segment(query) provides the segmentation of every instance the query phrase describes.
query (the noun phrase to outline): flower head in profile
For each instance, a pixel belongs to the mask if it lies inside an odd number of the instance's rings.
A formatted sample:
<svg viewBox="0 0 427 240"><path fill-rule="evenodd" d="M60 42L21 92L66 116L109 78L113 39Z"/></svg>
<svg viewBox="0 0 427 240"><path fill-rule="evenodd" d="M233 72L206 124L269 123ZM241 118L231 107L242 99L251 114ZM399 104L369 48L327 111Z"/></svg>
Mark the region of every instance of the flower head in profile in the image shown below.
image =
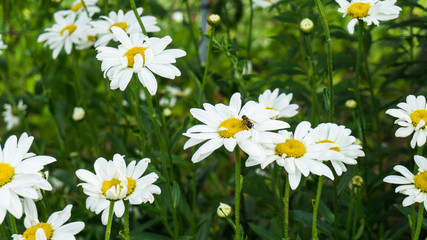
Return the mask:
<svg viewBox="0 0 427 240"><path fill-rule="evenodd" d="M346 0L335 0L340 6L337 12L343 13L343 18L347 15L351 16L352 20L349 22L347 27L350 34L354 34L354 28L359 19L367 23L367 25L371 25L372 23L378 26L380 21L386 21L394 19L398 17L400 12L402 9L394 4L396 3L396 0L386 0L382 1L378 0L352 0L349 2Z"/></svg>
<svg viewBox="0 0 427 240"><path fill-rule="evenodd" d="M0 33L0 54L2 54L2 50L7 49L7 45L2 41L2 36Z"/></svg>
<svg viewBox="0 0 427 240"><path fill-rule="evenodd" d="M72 5L70 9L58 11L57 13L63 16L65 16L73 14L82 14L86 15L87 14L85 9L84 6L85 5L90 17L91 17L96 13L100 12L100 8L97 6L96 5L98 0L84 0L84 4L82 0L75 0Z"/></svg>
<svg viewBox="0 0 427 240"><path fill-rule="evenodd" d="M297 110L299 105L295 104L290 104L291 99L292 101L293 94L291 93L287 94L283 93L279 95L279 90L277 87L272 93L269 89L264 91L259 97L258 102L259 100L259 103L263 104L269 109L270 109L274 110L278 112L277 118L287 118L295 116L298 112Z"/></svg>
<svg viewBox="0 0 427 240"><path fill-rule="evenodd" d="M95 47L101 46L105 46L112 40L117 42L118 40L116 36L113 33L111 29L113 26L119 27L123 30L128 34L137 33L142 33L142 31L138 21L132 9L125 14L121 9L117 12L111 11L108 16L100 16L101 20L93 21L91 24L93 27L95 35L99 36L98 40L95 43ZM161 29L156 25L158 20L153 16L142 16L140 18L144 26L146 32L157 32ZM137 8L138 16L142 15L143 8Z"/></svg>
<svg viewBox="0 0 427 240"><path fill-rule="evenodd" d="M400 127L395 134L396 137L406 137L413 133L414 134L410 143L411 147L415 149L415 146L422 146L425 144L427 136L427 107L426 100L424 96L418 96L410 95L406 97L406 102L402 102L397 105L400 109L387 109L386 114L396 117L395 124L399 125Z"/></svg>
<svg viewBox="0 0 427 240"><path fill-rule="evenodd" d="M362 150L362 146L355 144L356 140L355 136L351 136L351 130L342 125L338 126L337 124L333 123L322 123L312 130L311 135L316 143L332 143L337 145L329 149L336 152L336 158L332 159L329 159L334 169L338 176L341 176L343 172L347 171L345 164L353 165L357 164L356 158L366 156Z"/></svg>
<svg viewBox="0 0 427 240"><path fill-rule="evenodd" d="M75 239L75 235L81 231L82 231L85 225L83 222L79 221L65 224L71 216L72 205L68 204L62 211L52 213L46 222L39 222L37 210L35 205L30 206L28 213L31 220L24 222L26 229L21 236L21 234L13 234L13 240L43 240L41 239L50 240Z"/></svg>
<svg viewBox="0 0 427 240"><path fill-rule="evenodd" d="M253 8L257 8L258 7L262 8L266 8L271 6L279 1L280 0L253 0Z"/></svg>
<svg viewBox="0 0 427 240"><path fill-rule="evenodd" d="M137 74L139 80L147 89L152 96L157 92L157 82L153 73L165 78L172 79L181 75L180 70L171 64L176 62L176 58L182 57L186 55L185 51L178 49L169 49L165 50L166 46L170 44L172 40L171 37L167 36L160 39L153 37L149 38L141 33L133 33L129 36L124 32L122 28L114 26L110 29L121 44L117 48L102 46L97 48L98 53L96 57L102 62L101 68L104 73L104 77L107 76L111 81L110 85L111 89L115 89L120 88L123 92L129 83L134 73Z"/></svg>
<svg viewBox="0 0 427 240"><path fill-rule="evenodd" d="M155 200L153 194L161 194L161 189L153 184L158 178L157 174L153 172L142 177L151 159L145 158L137 162L133 160L127 167L123 155L115 154L112 160L108 161L102 157L97 159L94 164L95 170L95 174L87 170L81 169L76 171L77 178L85 182L78 185L83 187L83 191L88 197L86 201L86 207L97 214L103 212L101 218L103 225L107 224L110 201L114 201L114 212L117 217L121 217L124 212L124 201L129 201L130 204L137 205L148 202L152 203Z"/></svg>
<svg viewBox="0 0 427 240"><path fill-rule="evenodd" d="M262 169L274 161L280 166L284 167L288 174L289 181L291 189L296 189L300 183L301 175L307 176L311 173L321 176L324 175L333 180L334 178L332 171L322 162L324 161L337 158L337 152L328 149L336 145L331 143L316 143L310 132L312 131L310 122L302 121L296 128L294 133L284 130L279 131L277 135L272 137L274 144L264 144L266 155L265 159L261 162L255 159L250 156L246 162L246 166L252 166L260 164Z"/></svg>
<svg viewBox="0 0 427 240"><path fill-rule="evenodd" d="M6 141L3 150L0 146L0 224L2 223L7 211L17 218L21 218L23 211L23 207L19 197L25 198L36 199L39 197L37 190L38 189L51 191L52 187L48 181L44 179L40 171L48 164L56 161L53 157L47 156L37 156L34 154L28 152L34 138L29 136L24 132L19 139L14 135L9 137Z"/></svg>
<svg viewBox="0 0 427 240"><path fill-rule="evenodd" d="M25 105L21 99L18 103L15 110L13 108L11 104L4 104L4 110L2 113L3 118L5 123L6 123L6 129L9 130L18 125L19 125L20 119L20 114L25 114L26 108L27 110L27 105Z"/></svg>
<svg viewBox="0 0 427 240"><path fill-rule="evenodd" d="M52 55L55 60L64 47L66 53L69 54L72 52L73 44L79 44L86 35L83 33L87 32L90 27L88 23L91 19L85 14L72 14L64 16L60 14L53 14L56 22L51 28L47 28L45 33L41 34L38 38L37 42L45 42L44 45L49 47L53 51Z"/></svg>
<svg viewBox="0 0 427 240"><path fill-rule="evenodd" d="M242 106L240 93L236 93L231 96L229 107L221 103L214 106L207 103L203 104L204 109L194 108L190 110L191 114L204 124L195 125L186 131L183 135L191 138L184 144L184 150L200 143L205 142L192 156L192 162L198 162L204 159L223 145L230 153L238 145L243 151L255 158L263 159L265 155L263 148L260 143L271 143L270 132L267 131L289 128L289 124L282 121L272 119L278 112L267 109L265 105L251 101L249 101Z"/></svg>
<svg viewBox="0 0 427 240"><path fill-rule="evenodd" d="M396 175L391 175L384 178L384 182L395 184L401 185L394 190L407 196L403 201L402 205L405 207L413 204L416 202L420 203L423 202L426 210L427 210L427 159L424 157L415 154L414 159L418 167L418 173L415 175L405 167L401 165L396 165L393 169L403 175L402 176Z"/></svg>

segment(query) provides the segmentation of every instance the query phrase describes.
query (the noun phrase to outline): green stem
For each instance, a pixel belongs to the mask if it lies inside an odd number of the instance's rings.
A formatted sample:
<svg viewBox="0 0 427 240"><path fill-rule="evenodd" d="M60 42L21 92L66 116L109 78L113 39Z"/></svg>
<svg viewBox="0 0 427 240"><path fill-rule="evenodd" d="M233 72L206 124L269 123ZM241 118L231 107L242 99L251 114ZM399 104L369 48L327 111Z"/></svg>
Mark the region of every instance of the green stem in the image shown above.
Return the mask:
<svg viewBox="0 0 427 240"><path fill-rule="evenodd" d="M6 235L7 236L5 229L4 224L0 224L0 236L4 238L2 239L7 239Z"/></svg>
<svg viewBox="0 0 427 240"><path fill-rule="evenodd" d="M105 240L109 240L110 238L111 229L113 216L114 204L115 202L114 201L110 201L109 212L107 225L105 235Z"/></svg>
<svg viewBox="0 0 427 240"><path fill-rule="evenodd" d="M171 186L167 165L166 160L164 154L166 152L165 147L165 143L161 134L160 127L156 117L156 113L153 106L152 96L151 95L145 87L144 89L147 101L148 104L150 109L151 115L153 122L155 128L156 134L158 137L160 148L161 160L163 175L165 177L166 183L167 192L171 207L174 227L174 233L173 237L174 239L178 239L179 231L179 225L176 213L176 209L173 203Z"/></svg>
<svg viewBox="0 0 427 240"><path fill-rule="evenodd" d="M81 0L82 3L85 11L88 17L90 18L91 17L87 8L87 5L86 5L84 0Z"/></svg>
<svg viewBox="0 0 427 240"><path fill-rule="evenodd" d="M418 217L416 230L413 240L418 240L419 238L420 233L422 224L423 216L424 204L422 201L420 204L419 202Z"/></svg>
<svg viewBox="0 0 427 240"><path fill-rule="evenodd" d="M317 238L318 233L317 228L317 217L318 207L319 205L322 188L323 176L319 176L317 190L316 198L313 211L312 230L312 240L318 239Z"/></svg>
<svg viewBox="0 0 427 240"><path fill-rule="evenodd" d="M333 123L334 109L334 98L333 77L332 55L332 38L331 38L329 29L328 24L321 0L315 0L318 9L322 24L326 40L327 48L327 64L328 76L329 98L329 121Z"/></svg>
<svg viewBox="0 0 427 240"><path fill-rule="evenodd" d="M316 89L317 87L315 75L315 67L314 56L312 47L312 43L310 37L310 35L306 34L304 34L303 38L304 38L306 46L307 52L307 60L309 65L309 69L307 72L307 76L310 80L311 86L312 103L311 104L312 109L311 110L311 123L314 125L317 121L316 117L317 99Z"/></svg>
<svg viewBox="0 0 427 240"><path fill-rule="evenodd" d="M250 60L251 58L251 53L252 37L253 19L253 0L249 0L250 6L249 24L249 30L247 42L247 59Z"/></svg>
<svg viewBox="0 0 427 240"><path fill-rule="evenodd" d="M134 106L135 112L138 128L139 131L138 136L141 146L141 150L145 150L145 145L143 144L147 141L145 141L143 136L146 135L146 134L142 120L140 106L140 100L139 96L140 90L140 83L136 76L134 75L132 80L133 84L133 99L135 103Z"/></svg>
<svg viewBox="0 0 427 240"><path fill-rule="evenodd" d="M339 239L338 237L339 225L339 221L338 202L338 198L337 183L339 182L335 173L334 176L336 180L334 181L333 182L333 192L334 200L333 198L334 216L334 231L335 239Z"/></svg>
<svg viewBox="0 0 427 240"><path fill-rule="evenodd" d="M125 205L124 220L124 226L125 238L126 240L130 240L130 232L129 228L130 230L129 223L129 201L125 201Z"/></svg>
<svg viewBox="0 0 427 240"><path fill-rule="evenodd" d="M11 228L12 232L12 234L18 234L18 230L17 229L15 217L10 213L8 213L10 221Z"/></svg>
<svg viewBox="0 0 427 240"><path fill-rule="evenodd" d="M285 218L284 225L284 235L285 239L288 239L289 237L289 202L290 188L289 179L290 178L286 177L285 191L285 195L283 200L284 204L284 209Z"/></svg>
<svg viewBox="0 0 427 240"><path fill-rule="evenodd" d="M202 104L203 97L206 83L207 79L209 65L210 59L211 47L215 29L215 27L213 27L212 26L210 35L209 37L209 41L208 45L206 62L204 70L204 73L201 85L200 93L199 97L198 106L201 106Z"/></svg>
<svg viewBox="0 0 427 240"><path fill-rule="evenodd" d="M193 167L192 172L192 218L191 227L193 235L197 234L196 233L196 213L197 209L196 205L197 197L197 185L196 172L197 168L195 167Z"/></svg>
<svg viewBox="0 0 427 240"><path fill-rule="evenodd" d="M352 188L350 191L350 201L348 210L347 215L346 226L346 230L347 238L350 234L350 228L354 207L353 207L355 199L354 189Z"/></svg>
<svg viewBox="0 0 427 240"><path fill-rule="evenodd" d="M237 240L241 240L240 227L240 199L242 182L241 177L241 164L240 153L240 149L236 148L238 149L235 149L235 180L236 178L235 187L235 235L236 235L235 239Z"/></svg>
<svg viewBox="0 0 427 240"><path fill-rule="evenodd" d="M130 3L134 14L139 24L144 35L148 35L147 34L146 30L138 13L137 10L135 3L135 1L134 0L130 0Z"/></svg>

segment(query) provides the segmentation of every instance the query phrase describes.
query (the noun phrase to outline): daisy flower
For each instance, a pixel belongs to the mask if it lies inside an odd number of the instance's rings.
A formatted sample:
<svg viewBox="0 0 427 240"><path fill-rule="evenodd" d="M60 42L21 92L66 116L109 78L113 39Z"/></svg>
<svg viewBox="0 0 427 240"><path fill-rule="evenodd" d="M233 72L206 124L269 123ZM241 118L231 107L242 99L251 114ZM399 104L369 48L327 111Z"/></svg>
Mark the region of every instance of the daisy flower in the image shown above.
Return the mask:
<svg viewBox="0 0 427 240"><path fill-rule="evenodd" d="M103 212L101 218L103 224L107 225L110 201L114 201L114 212L117 217L121 217L124 212L124 201L129 201L130 204L137 205L148 202L153 203L154 199L153 194L161 194L161 189L153 184L158 178L157 174L153 172L144 176L142 176L151 160L146 157L137 163L133 160L127 167L123 155L115 154L112 160L108 161L102 157L97 159L94 164L95 174L87 170L81 169L76 171L77 178L85 182L78 185L83 187L83 191L88 197L86 201L86 207L97 214Z"/></svg>
<svg viewBox="0 0 427 240"><path fill-rule="evenodd" d="M190 111L194 118L202 122L203 124L196 125L187 130L183 135L191 138L184 144L184 150L200 143L205 142L194 154L191 160L196 163L204 159L217 149L223 146L229 151L232 152L237 144L242 150L256 159L265 157L264 151L260 144L263 143L271 143L270 132L267 131L282 129L290 127L288 123L281 121L272 119L278 112L267 109L264 105L251 101L247 102L242 108L242 105L240 93L236 93L231 96L229 107L221 103L214 106L207 103L203 104L204 109L192 108Z"/></svg>
<svg viewBox="0 0 427 240"><path fill-rule="evenodd" d="M410 95L406 97L406 102L402 102L397 105L400 109L390 109L385 112L394 117L399 118L394 122L401 127L395 133L395 137L406 137L413 133L414 134L410 143L411 147L414 148L417 146L421 147L425 144L427 136L427 107L426 100L424 96L418 96Z"/></svg>
<svg viewBox="0 0 427 240"><path fill-rule="evenodd" d="M72 14L78 14L78 15L82 14L87 15L86 11L84 8L83 2L80 0L75 0L73 3L71 8L67 10L63 10L56 12L59 14L63 16L66 16ZM84 4L85 4L88 11L90 17L91 17L96 13L100 12L100 8L97 6L96 5L98 0L84 0Z"/></svg>
<svg viewBox="0 0 427 240"><path fill-rule="evenodd" d="M2 50L7 49L7 45L3 43L5 42L2 41L2 36L0 33L0 54L2 54Z"/></svg>
<svg viewBox="0 0 427 240"><path fill-rule="evenodd" d="M347 171L345 164L353 165L357 164L356 158L365 156L362 150L362 146L355 144L356 138L350 135L351 134L351 130L342 125L338 126L337 124L333 123L322 123L312 130L311 135L316 143L332 143L337 145L329 149L337 152L335 159L329 159L334 169L338 176L341 176L343 172Z"/></svg>
<svg viewBox="0 0 427 240"><path fill-rule="evenodd" d="M280 0L253 0L253 8L257 8L258 7L262 8L266 8L271 6L279 1Z"/></svg>
<svg viewBox="0 0 427 240"><path fill-rule="evenodd" d="M37 156L32 153L27 153L33 141L33 137L30 137L24 132L19 139L14 135L9 137L6 141L3 149L0 148L0 224L2 223L7 211L17 218L21 218L23 211L22 203L18 197L37 199L38 197L37 189L48 190L48 191L52 190L52 187L48 181L42 177L41 171L45 165L56 161L53 157L47 156Z"/></svg>
<svg viewBox="0 0 427 240"><path fill-rule="evenodd" d="M111 11L108 16L103 16L99 17L103 20L92 21L91 25L93 26L95 34L99 36L98 40L95 43L95 47L108 45L109 40L118 41L117 37L114 35L111 29L113 26L119 27L123 30L128 34L137 33L141 33L142 31L137 19L133 11L129 10L125 15L121 9L117 12ZM147 33L148 32L157 32L161 29L156 25L158 20L153 16L144 16L140 18ZM143 8L137 8L138 16L142 15Z"/></svg>
<svg viewBox="0 0 427 240"><path fill-rule="evenodd" d="M119 88L124 92L134 73L137 75L141 84L147 88L151 95L155 94L157 90L157 82L153 73L165 78L172 79L181 75L180 70L171 64L176 62L176 58L182 57L186 55L185 51L178 49L169 49L165 50L166 46L172 42L171 37L167 36L160 39L153 37L149 38L141 33L133 33L129 36L119 27L114 26L110 28L121 44L116 48L102 46L95 49L98 51L96 58L102 62L101 68L104 73L104 77L107 76L111 81L110 85L111 89L115 89Z"/></svg>
<svg viewBox="0 0 427 240"><path fill-rule="evenodd" d="M258 102L265 105L268 109L272 109L273 110L278 111L278 115L275 117L279 118L283 118L281 117L287 118L295 116L298 112L297 110L299 105L295 104L289 104L292 99L293 95L292 93L288 94L283 93L279 95L279 90L277 87L272 93L271 90L265 90L259 97Z"/></svg>
<svg viewBox="0 0 427 240"><path fill-rule="evenodd" d="M75 15L77 14L72 14L65 16L58 14L54 14L54 18L56 22L51 28L47 28L45 33L41 34L38 38L37 42L44 42L45 40L44 46L48 46L53 52L52 57L56 59L63 47L68 55L72 50L73 44L78 44L81 42L85 32L87 32L90 27L88 23L91 19L85 14Z"/></svg>
<svg viewBox="0 0 427 240"><path fill-rule="evenodd" d="M396 165L393 169L403 175L402 176L396 175L392 175L385 177L383 181L389 183L396 184L400 185L394 190L407 196L403 201L402 205L405 207L413 204L416 202L420 203L424 201L424 206L427 211L427 159L419 155L415 155L414 160L418 167L418 173L415 175L405 167L401 165Z"/></svg>
<svg viewBox="0 0 427 240"><path fill-rule="evenodd" d="M32 220L28 222L24 223L26 229L22 235L18 234L12 234L13 240L39 240L43 239L50 240L75 239L76 234L83 230L85 224L81 221L64 224L71 216L72 205L68 204L62 211L55 212L48 218L47 222L39 222L38 217L37 210L35 205L31 206L28 213L32 218Z"/></svg>
<svg viewBox="0 0 427 240"><path fill-rule="evenodd" d="M354 34L354 28L359 19L367 23L367 25L371 25L373 23L378 26L380 21L386 21L394 19L398 17L400 12L402 9L399 7L394 5L397 0L387 0L383 1L375 0L352 0L349 2L346 0L335 0L340 6L337 12L343 13L343 18L347 15L351 16L352 20L348 23L347 27L350 34Z"/></svg>
<svg viewBox="0 0 427 240"><path fill-rule="evenodd" d="M326 143L316 143L315 138L309 133L312 131L310 122L302 121L296 128L294 133L284 130L279 131L276 136L272 138L274 143L265 145L266 156L264 161L261 162L255 159L250 156L246 162L246 166L252 166L260 164L263 169L269 164L275 161L279 165L285 168L288 173L288 175L290 186L293 190L297 188L301 179L301 175L307 176L311 173L321 176L323 175L333 180L334 178L332 171L322 162L331 159L335 159L339 157L338 152L330 150L330 148L335 146L335 144L324 142Z"/></svg>
<svg viewBox="0 0 427 240"><path fill-rule="evenodd" d="M15 111L13 109L11 104L4 104L4 109L5 109L2 113L3 118L5 123L6 123L6 129L9 130L18 125L19 125L20 119L19 113L20 114L25 114L26 108L27 110L27 105L25 105L21 99L18 103L18 104Z"/></svg>

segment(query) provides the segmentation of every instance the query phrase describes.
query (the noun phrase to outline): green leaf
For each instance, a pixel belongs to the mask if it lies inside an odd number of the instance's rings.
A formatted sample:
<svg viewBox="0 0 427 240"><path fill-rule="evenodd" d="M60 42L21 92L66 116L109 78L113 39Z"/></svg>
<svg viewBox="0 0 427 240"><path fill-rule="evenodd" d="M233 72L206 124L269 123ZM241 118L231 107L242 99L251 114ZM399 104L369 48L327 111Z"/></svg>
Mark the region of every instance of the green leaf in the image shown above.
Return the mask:
<svg viewBox="0 0 427 240"><path fill-rule="evenodd" d="M174 209L178 206L181 196L180 188L176 181L174 181L173 184L172 193L173 207Z"/></svg>
<svg viewBox="0 0 427 240"><path fill-rule="evenodd" d="M273 235L272 233L266 230L262 227L256 224L248 222L249 226L249 227L259 236L264 240L276 240L281 238L278 236Z"/></svg>

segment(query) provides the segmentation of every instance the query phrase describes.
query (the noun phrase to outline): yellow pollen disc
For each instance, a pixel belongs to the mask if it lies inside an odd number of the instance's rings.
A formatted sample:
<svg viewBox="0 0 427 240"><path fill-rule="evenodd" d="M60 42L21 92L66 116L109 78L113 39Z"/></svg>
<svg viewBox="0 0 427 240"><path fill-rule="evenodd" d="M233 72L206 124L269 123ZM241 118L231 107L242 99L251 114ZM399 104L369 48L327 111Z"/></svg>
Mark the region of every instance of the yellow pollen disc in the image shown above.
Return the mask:
<svg viewBox="0 0 427 240"><path fill-rule="evenodd" d="M420 128L425 128L427 125L427 110L417 110L413 112L410 115L411 120L414 127L418 125L421 120L424 120L425 125Z"/></svg>
<svg viewBox="0 0 427 240"><path fill-rule="evenodd" d="M358 2L360 3L355 3L350 6L347 10L347 14L351 16L353 18L363 18L369 15L368 12L371 6L370 4L366 3L362 3Z"/></svg>
<svg viewBox="0 0 427 240"><path fill-rule="evenodd" d="M306 152L306 148L302 142L298 140L294 139L287 139L285 142L277 144L275 149L276 153L276 155L281 156L286 153L286 157L290 157L299 158L303 156Z"/></svg>
<svg viewBox="0 0 427 240"><path fill-rule="evenodd" d="M96 40L95 36L91 35L88 35L87 37L87 41L92 42L94 42Z"/></svg>
<svg viewBox="0 0 427 240"><path fill-rule="evenodd" d="M125 31L126 31L127 27L128 29L128 24L125 22L119 22L112 24L110 27L110 32L112 32L111 28L115 26L118 27L119 27Z"/></svg>
<svg viewBox="0 0 427 240"><path fill-rule="evenodd" d="M119 195L120 193L120 192L123 187L120 185L121 181L116 178L112 178L112 179L107 181L103 181L101 189L102 194L105 196L106 196L106 192L112 187L114 186L118 186L119 188ZM136 185L136 181L134 179L127 177L127 179L128 183L126 196L132 194L135 189Z"/></svg>
<svg viewBox="0 0 427 240"><path fill-rule="evenodd" d="M40 223L27 229L22 235L25 240L36 240L36 232L39 228L43 229L44 232L47 240L50 240L53 234L53 229L51 225L46 223L40 222Z"/></svg>
<svg viewBox="0 0 427 240"><path fill-rule="evenodd" d="M265 108L269 110L274 110L274 108L270 107Z"/></svg>
<svg viewBox="0 0 427 240"><path fill-rule="evenodd" d="M318 143L335 143L333 141L329 140L324 140L317 142ZM335 151L340 152L340 148L338 146L336 147L331 147L330 150L334 150Z"/></svg>
<svg viewBox="0 0 427 240"><path fill-rule="evenodd" d="M145 62L145 52L146 48L140 47L134 47L130 49L123 55L127 57L128 63L128 67L133 67L134 65L134 56L138 54L140 54Z"/></svg>
<svg viewBox="0 0 427 240"><path fill-rule="evenodd" d="M77 28L77 26L73 24L71 24L63 28L60 32L61 36L67 29L68 31L68 35L71 35Z"/></svg>
<svg viewBox="0 0 427 240"><path fill-rule="evenodd" d="M0 163L0 187L1 187L6 184L10 182L12 179L14 175L14 168L10 165L6 163Z"/></svg>
<svg viewBox="0 0 427 240"><path fill-rule="evenodd" d="M414 184L416 188L425 193L427 193L427 171L423 171L425 172L421 172L414 176L413 181L414 179Z"/></svg>
<svg viewBox="0 0 427 240"><path fill-rule="evenodd" d="M83 7L83 3L81 2L80 2L76 4L70 9L75 12L76 12Z"/></svg>
<svg viewBox="0 0 427 240"><path fill-rule="evenodd" d="M235 134L241 131L250 129L244 124L244 123L242 119L233 118L229 118L221 123L219 126L219 128L223 127L227 129L228 130L219 130L218 132L221 137L225 138L229 138L234 137Z"/></svg>

